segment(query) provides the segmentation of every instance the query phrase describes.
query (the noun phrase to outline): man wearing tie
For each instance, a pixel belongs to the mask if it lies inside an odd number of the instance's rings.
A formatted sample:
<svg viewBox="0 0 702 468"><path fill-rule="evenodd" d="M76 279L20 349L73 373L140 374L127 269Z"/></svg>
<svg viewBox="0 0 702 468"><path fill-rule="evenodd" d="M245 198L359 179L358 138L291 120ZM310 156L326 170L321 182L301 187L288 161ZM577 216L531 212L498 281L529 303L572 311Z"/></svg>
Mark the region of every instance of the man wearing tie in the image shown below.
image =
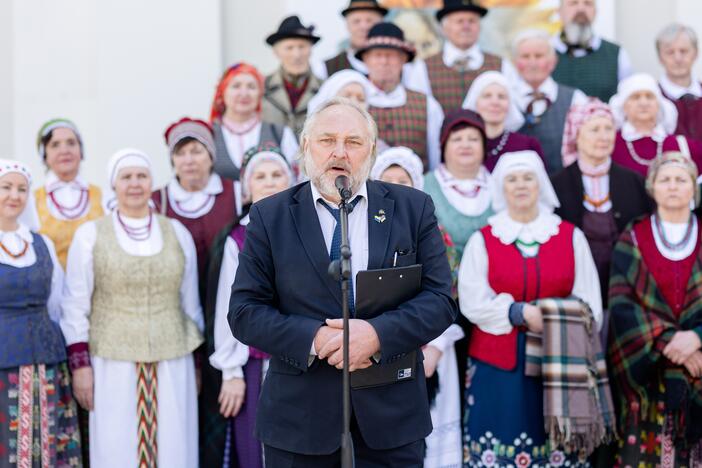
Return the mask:
<svg viewBox="0 0 702 468"><path fill-rule="evenodd" d="M234 337L271 355L270 368L262 388L255 434L263 442L267 467L338 467L342 426L342 350L341 285L327 274L330 261L338 256L340 232L336 207L340 199L334 180L342 174L350 178L352 211L348 217L352 270L351 316L354 316L355 277L358 271L392 267L396 260L396 266L422 265L421 290L414 298L369 320L350 319L349 366L352 373L371 365L391 363L440 335L454 320L457 308L451 297L451 277L431 198L419 191L397 185L367 180L375 158L376 130L373 119L363 108L342 98L333 99L308 116L301 135L301 166L311 180L252 205L247 235L231 297L229 319ZM424 441L431 426L421 352L417 353L414 377L391 384L351 390L351 429L357 466L422 467Z"/></svg>
<svg viewBox="0 0 702 468"><path fill-rule="evenodd" d="M549 35L543 30L526 30L516 36L513 42L513 59L519 76L514 87L514 94L517 106L525 116L525 124L518 132L537 138L543 149L545 166L550 175L563 167L561 152L562 139L566 117L571 105L586 103L587 98L582 91L555 82L551 75L558 60Z"/></svg>

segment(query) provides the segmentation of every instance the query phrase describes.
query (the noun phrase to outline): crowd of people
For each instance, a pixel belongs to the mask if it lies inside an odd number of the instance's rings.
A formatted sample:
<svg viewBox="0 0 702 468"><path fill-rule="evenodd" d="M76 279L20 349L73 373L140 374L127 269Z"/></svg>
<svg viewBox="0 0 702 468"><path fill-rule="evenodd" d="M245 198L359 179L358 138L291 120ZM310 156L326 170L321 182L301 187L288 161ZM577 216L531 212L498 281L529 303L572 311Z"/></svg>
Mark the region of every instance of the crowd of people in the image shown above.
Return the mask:
<svg viewBox="0 0 702 468"><path fill-rule="evenodd" d="M367 109L378 130L370 179L412 187L431 196L452 276L451 293L461 311L455 323L422 348L433 430L425 441L424 465L435 468L561 466L702 467L702 225L698 219L702 157L702 84L691 73L699 51L695 31L674 23L657 34L655 48L665 72L659 79L636 72L625 50L595 34L595 0L560 0L562 31L555 37L538 29L519 32L512 43L511 59L487 53L479 47L480 21L489 11L471 0L445 0L435 15L445 39L441 52L421 60L398 26L383 20L388 11L374 0L351 0L344 11L350 46L322 64L310 61L311 49L320 38L296 16L286 17L266 40L279 60L280 68L266 77L252 64L238 63L226 69L215 89L209 119L181 118L163 132L174 174L165 186L155 189L151 158L139 149L125 148L111 156L107 169L109 187L104 191L84 178L80 167L87 152L78 126L67 119L52 119L39 129L36 148L48 171L43 186L32 188L32 173L18 160L0 161L0 467L37 466L263 468L264 451L254 432L259 395L270 364L280 359L235 339L229 314L232 288L245 246L251 205L308 179L297 155L304 151L305 120L336 97ZM319 216L333 226L339 216L319 208ZM386 212L369 212L369 223L383 223ZM344 143L350 150L361 143L352 138ZM303 230L321 238L316 225Z"/></svg>

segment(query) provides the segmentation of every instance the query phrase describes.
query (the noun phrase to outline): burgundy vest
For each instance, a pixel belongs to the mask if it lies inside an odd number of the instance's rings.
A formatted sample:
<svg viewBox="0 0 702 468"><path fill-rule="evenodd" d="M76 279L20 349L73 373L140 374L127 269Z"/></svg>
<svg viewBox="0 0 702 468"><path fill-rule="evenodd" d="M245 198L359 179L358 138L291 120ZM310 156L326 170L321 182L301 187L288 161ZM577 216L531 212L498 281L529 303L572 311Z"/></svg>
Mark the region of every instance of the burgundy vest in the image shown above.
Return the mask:
<svg viewBox="0 0 702 468"><path fill-rule="evenodd" d="M480 231L484 238L488 259L488 282L496 294L505 293L509 294L518 302L530 302L540 298L567 297L572 293L575 273L575 264L573 244L574 225L562 220L559 228L559 232L540 247L537 256L525 258L514 244L506 245L492 234L490 225L483 227ZM513 328L509 334L495 335L483 331L478 327L473 327L469 349L469 356L504 370L513 370L517 363L517 329Z"/></svg>
<svg viewBox="0 0 702 468"><path fill-rule="evenodd" d="M222 178L223 191L216 196L212 209L206 214L198 218L188 218L178 215L171 206L171 200L168 200L167 208L165 213L167 217L176 219L182 223L190 233L194 241L197 254L199 276L201 280L206 273L205 268L210 247L216 235L228 224L236 219L236 206L232 180ZM168 190L157 190L152 193L152 199L159 213L162 209L162 193L168 199Z"/></svg>

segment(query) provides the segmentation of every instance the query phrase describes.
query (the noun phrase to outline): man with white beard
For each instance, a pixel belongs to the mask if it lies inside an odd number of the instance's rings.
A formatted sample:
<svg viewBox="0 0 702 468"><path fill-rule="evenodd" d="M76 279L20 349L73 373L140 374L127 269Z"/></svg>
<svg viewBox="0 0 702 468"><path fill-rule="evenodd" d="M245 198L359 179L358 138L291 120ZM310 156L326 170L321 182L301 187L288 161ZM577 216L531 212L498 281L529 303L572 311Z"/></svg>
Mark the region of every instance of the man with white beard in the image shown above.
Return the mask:
<svg viewBox="0 0 702 468"><path fill-rule="evenodd" d="M633 73L629 55L617 44L604 40L593 31L593 24L596 14L596 0L561 0L559 12L563 27L561 33L553 38L553 45L558 54L558 64L552 76L559 83L579 89L589 96L597 97L607 103L611 96L616 94L618 82Z"/></svg>
<svg viewBox="0 0 702 468"><path fill-rule="evenodd" d="M377 131L373 117L357 104L342 98L333 98L308 115L301 134L301 166L311 180L252 204L246 238L230 299L228 320L235 339L271 355L269 370L263 384L257 410L255 436L263 443L267 468L339 467L342 420L342 374L343 360L341 283L328 276L329 263L340 257L339 192L334 183L340 175L349 178L351 212L348 218L348 237L352 253L349 307L352 318L349 327L349 368L352 374L361 369L393 363L415 351L417 358L396 374L396 382L351 390L351 434L357 466L387 466L413 468L423 467L424 439L432 429L420 348L452 325L458 311L451 294L451 273L431 198L421 191L395 184L367 180L376 153ZM421 286L417 295L393 308L373 315L355 315L356 276L359 271L406 266L421 264Z"/></svg>

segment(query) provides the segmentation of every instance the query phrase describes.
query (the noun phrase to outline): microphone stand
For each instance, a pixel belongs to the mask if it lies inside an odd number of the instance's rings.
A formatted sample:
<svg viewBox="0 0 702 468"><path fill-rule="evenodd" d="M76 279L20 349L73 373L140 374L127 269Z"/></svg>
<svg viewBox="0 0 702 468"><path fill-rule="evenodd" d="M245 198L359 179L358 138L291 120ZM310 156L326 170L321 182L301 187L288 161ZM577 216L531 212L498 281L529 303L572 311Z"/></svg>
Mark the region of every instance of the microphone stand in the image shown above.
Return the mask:
<svg viewBox="0 0 702 468"><path fill-rule="evenodd" d="M351 274L351 251L348 236L348 213L354 208L349 206L348 201L350 193L341 193L342 198L339 204L339 214L341 229L340 259L330 263L329 274L337 281L341 280L342 300L343 334L343 427L341 437L341 468L351 468L355 466L354 458L353 443L350 432L351 407L350 396L349 344L349 301Z"/></svg>

